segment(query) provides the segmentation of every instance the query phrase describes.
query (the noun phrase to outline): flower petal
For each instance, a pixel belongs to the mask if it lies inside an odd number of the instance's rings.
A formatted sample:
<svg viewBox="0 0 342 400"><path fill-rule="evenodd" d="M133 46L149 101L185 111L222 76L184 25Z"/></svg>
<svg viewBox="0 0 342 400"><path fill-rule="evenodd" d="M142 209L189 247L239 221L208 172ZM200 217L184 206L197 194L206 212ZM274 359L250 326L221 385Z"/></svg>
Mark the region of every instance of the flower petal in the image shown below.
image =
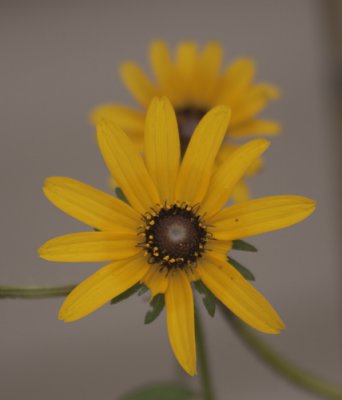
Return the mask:
<svg viewBox="0 0 342 400"><path fill-rule="evenodd" d="M198 72L198 65L199 57L197 45L195 42L183 42L178 45L176 52L176 67L182 88L181 92L183 96L183 101L180 107L185 107L189 105L197 104L196 100L197 98L198 87L200 83Z"/></svg>
<svg viewBox="0 0 342 400"><path fill-rule="evenodd" d="M228 252L232 249L233 243L232 241L213 240L209 240L207 244L206 245L206 249L211 258L217 259L223 262L227 262L227 256Z"/></svg>
<svg viewBox="0 0 342 400"><path fill-rule="evenodd" d="M104 119L109 120L119 125L125 132L129 133L138 134L142 134L144 130L145 117L144 113L128 107L116 104L103 104L94 109L91 115L91 122L95 124L99 123Z"/></svg>
<svg viewBox="0 0 342 400"><path fill-rule="evenodd" d="M184 81L179 70L173 61L170 56L169 50L165 42L160 40L151 42L150 51L150 64L159 82L160 92L167 96L175 107L180 107L184 106L184 102L186 99L186 94L187 90L184 86Z"/></svg>
<svg viewBox="0 0 342 400"><path fill-rule="evenodd" d="M139 214L128 205L112 196L83 183L73 179L64 177L51 177L46 179L43 190L48 199L57 207L68 214L82 222L100 230L108 231L123 227L136 231L140 218Z"/></svg>
<svg viewBox="0 0 342 400"><path fill-rule="evenodd" d="M166 305L168 330L171 346L176 357L181 366L192 376L196 374L196 351L195 338L194 315L194 304L192 290L189 281L185 272L181 270L176 270L169 276L169 285L165 295L165 301Z"/></svg>
<svg viewBox="0 0 342 400"><path fill-rule="evenodd" d="M206 194L209 185L216 156L222 143L230 118L230 110L224 106L217 106L206 114L202 119L196 128L192 136L184 157L181 166L176 186L176 200L185 201L193 204L200 203Z"/></svg>
<svg viewBox="0 0 342 400"><path fill-rule="evenodd" d="M211 179L207 194L201 206L201 212L206 214L206 218L209 218L221 210L229 199L236 185L243 177L249 168L263 153L270 145L268 141L261 139L257 140L251 141L237 148L218 168Z"/></svg>
<svg viewBox="0 0 342 400"><path fill-rule="evenodd" d="M158 81L162 87L169 84L169 78L173 67L171 59L169 50L166 43L160 40L152 42L150 46L150 63L154 73Z"/></svg>
<svg viewBox="0 0 342 400"><path fill-rule="evenodd" d="M166 201L169 203L174 200L174 189L178 172L180 156L180 147L178 130L176 117L172 105L166 97L161 98L154 98L148 110L146 118L145 137L145 157L148 170L158 189L162 204Z"/></svg>
<svg viewBox="0 0 342 400"><path fill-rule="evenodd" d="M222 61L222 57L223 53L222 47L219 43L214 41L215 42L209 42L204 48L200 56L200 67L202 75L207 81L211 82L217 79L220 71Z"/></svg>
<svg viewBox="0 0 342 400"><path fill-rule="evenodd" d="M160 293L165 293L167 289L168 285L168 271L165 269L161 269L159 265L150 265L150 268L145 276L143 277L142 282L145 283L150 290L152 294L152 298L153 297Z"/></svg>
<svg viewBox="0 0 342 400"><path fill-rule="evenodd" d="M138 282L147 271L149 266L142 257L137 257L132 259L117 261L102 268L81 283L68 295L61 308L59 314L59 319L70 322L80 319L95 311L113 298L124 292Z"/></svg>
<svg viewBox="0 0 342 400"><path fill-rule="evenodd" d="M240 58L236 60L228 67L224 73L223 80L221 87L221 92L217 98L216 104L232 104L247 88L251 83L254 77L255 73L255 65L253 60L248 58Z"/></svg>
<svg viewBox="0 0 342 400"><path fill-rule="evenodd" d="M217 42L212 41L206 44L202 52L199 54L196 69L193 73L193 77L194 83L191 98L191 105L200 109L207 109L211 107L216 97L220 82L220 78L219 74L222 60L222 53L223 53L221 45Z"/></svg>
<svg viewBox="0 0 342 400"><path fill-rule="evenodd" d="M232 198L235 203L238 203L246 201L250 199L251 197L251 195L248 187L246 183L242 180L236 184L232 193Z"/></svg>
<svg viewBox="0 0 342 400"><path fill-rule="evenodd" d="M130 62L126 62L121 65L120 70L121 76L123 81L128 89L136 100L142 105L147 107L150 102L152 98L158 94L157 90L147 77L143 71L136 63Z"/></svg>
<svg viewBox="0 0 342 400"><path fill-rule="evenodd" d="M269 101L279 98L279 91L277 87L273 85L264 83L251 86L239 99L232 107L234 109L234 113L232 115L231 125L230 126L233 130L236 126L245 122L252 118L264 108L265 108Z"/></svg>
<svg viewBox="0 0 342 400"><path fill-rule="evenodd" d="M285 326L276 312L267 300L250 284L243 278L239 272L227 263L215 261L206 260L200 262L197 268L203 282L224 305L245 322L261 332L273 334L279 333Z"/></svg>
<svg viewBox="0 0 342 400"><path fill-rule="evenodd" d="M274 121L268 120L248 120L247 122L239 125L229 130L229 136L234 138L258 135L265 135L272 136L277 134L280 132L281 128L280 124Z"/></svg>
<svg viewBox="0 0 342 400"><path fill-rule="evenodd" d="M129 202L135 209L141 213L145 213L151 207L160 202L159 194L151 178L148 173L142 158L127 135L123 132L121 128L108 121L98 124L97 129L98 143L107 166L115 180L124 193Z"/></svg>
<svg viewBox="0 0 342 400"><path fill-rule="evenodd" d="M315 210L315 201L301 196L271 196L267 197L243 202L234 205L223 210L208 220L208 224L213 225L211 229L215 238L222 240L229 240L240 239L255 235L287 227L299 222L308 217Z"/></svg>
<svg viewBox="0 0 342 400"><path fill-rule="evenodd" d="M197 44L194 42L183 42L178 45L177 49L176 60L178 68L181 73L183 77L187 79L192 77L193 73L197 66L198 57L198 53Z"/></svg>
<svg viewBox="0 0 342 400"><path fill-rule="evenodd" d="M113 232L86 232L69 234L57 237L45 243L39 250L40 257L50 261L73 262L86 262L111 261L125 259L129 258L137 254L142 251L137 246L137 236L135 232L124 230Z"/></svg>

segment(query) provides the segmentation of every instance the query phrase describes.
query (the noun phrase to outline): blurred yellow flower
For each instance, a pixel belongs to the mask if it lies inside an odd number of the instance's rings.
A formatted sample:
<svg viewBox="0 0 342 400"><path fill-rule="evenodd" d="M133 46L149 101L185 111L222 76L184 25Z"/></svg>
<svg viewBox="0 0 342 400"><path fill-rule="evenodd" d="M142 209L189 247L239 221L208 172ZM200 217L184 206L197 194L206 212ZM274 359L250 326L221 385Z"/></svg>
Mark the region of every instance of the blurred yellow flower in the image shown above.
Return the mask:
<svg viewBox="0 0 342 400"><path fill-rule="evenodd" d="M68 234L48 241L39 250L40 257L48 260L68 262L111 261L108 265L100 269L76 287L66 299L60 310L59 318L67 322L74 321L86 316L139 282L146 284L153 296L164 293L170 343L177 359L183 368L191 375L196 374L196 357L194 319L194 304L191 282L200 280L220 301L241 319L259 331L275 334L283 329L284 325L277 313L267 301L226 259L234 240L286 227L305 219L313 212L315 205L312 200L298 196L274 196L244 202L224 208L234 188L249 168L267 148L269 143L262 139L252 141L238 148L217 167L215 161L228 127L231 112L224 106L217 106L205 115L196 128L181 162L180 142L175 112L167 98L154 98L147 113L144 140L144 160L123 130L108 120L98 124L98 142L105 162L127 199L127 203L78 181L64 177L50 177L45 181L44 192L54 205L97 231Z"/></svg>
<svg viewBox="0 0 342 400"><path fill-rule="evenodd" d="M217 105L227 105L232 111L231 121L226 134L231 139L241 139L249 136L272 135L277 134L280 130L280 126L276 121L261 119L258 115L267 105L270 101L279 98L279 92L277 87L268 83L254 83L255 65L251 58L240 58L236 60L222 71L222 62L223 50L220 44L216 42L210 42L200 51L196 42L182 42L177 46L175 58L172 57L166 43L162 41L153 41L150 46L149 57L152 70L155 76L155 81L151 81L137 63L131 62L122 63L120 70L123 81L133 96L143 109L136 109L117 104L105 104L98 107L94 110L91 116L92 123L97 123L103 118L113 121L121 127L135 142L141 148L143 144L143 137L145 113L152 98L157 95L164 95L169 98L175 109L179 128L182 155L184 154L195 126L208 110ZM237 185L233 194L234 200L245 200L249 198L249 189L243 181ZM258 170L257 166L252 166L249 175L254 175ZM228 147L238 147L231 140ZM221 158L226 154L224 143Z"/></svg>

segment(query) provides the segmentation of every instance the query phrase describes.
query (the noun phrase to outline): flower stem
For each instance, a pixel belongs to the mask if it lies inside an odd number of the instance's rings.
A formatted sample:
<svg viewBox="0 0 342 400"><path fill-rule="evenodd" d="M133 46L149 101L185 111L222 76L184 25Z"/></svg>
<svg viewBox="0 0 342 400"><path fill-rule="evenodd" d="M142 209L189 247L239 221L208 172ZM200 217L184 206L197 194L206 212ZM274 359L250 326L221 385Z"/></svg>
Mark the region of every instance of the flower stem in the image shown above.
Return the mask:
<svg viewBox="0 0 342 400"><path fill-rule="evenodd" d="M196 338L200 368L200 375L202 387L203 400L214 400L213 388L210 374L207 354L204 333L202 325L200 318L199 311L195 308L195 324Z"/></svg>
<svg viewBox="0 0 342 400"><path fill-rule="evenodd" d="M310 373L300 368L293 363L283 357L272 349L272 348L256 335L242 322L232 315L230 311L223 307L221 307L225 318L230 324L243 342L264 362L276 372L289 381L298 386L318 395L322 398L333 400L342 400L342 386L337 386L326 381L321 378Z"/></svg>
<svg viewBox="0 0 342 400"><path fill-rule="evenodd" d="M65 296L71 292L71 290L77 285L68 285L64 286L42 286L44 287L36 286L29 287L19 286L0 286L0 299L7 298L37 299L47 298L54 297Z"/></svg>

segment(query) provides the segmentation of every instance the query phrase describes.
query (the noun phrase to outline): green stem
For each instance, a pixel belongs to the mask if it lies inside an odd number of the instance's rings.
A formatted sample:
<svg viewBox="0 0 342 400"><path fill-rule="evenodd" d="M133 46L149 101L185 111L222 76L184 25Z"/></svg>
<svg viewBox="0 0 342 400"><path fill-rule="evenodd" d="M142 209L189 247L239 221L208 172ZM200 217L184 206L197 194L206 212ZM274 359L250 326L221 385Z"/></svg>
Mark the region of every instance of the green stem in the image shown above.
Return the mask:
<svg viewBox="0 0 342 400"><path fill-rule="evenodd" d="M197 309L195 309L195 324L196 338L200 368L200 375L202 386L203 396L203 400L214 400L213 387L210 374L207 354L204 333L199 313Z"/></svg>
<svg viewBox="0 0 342 400"><path fill-rule="evenodd" d="M71 290L77 285L67 285L65 286L50 286L42 287L38 286L34 287L12 286L0 286L0 299L5 298L11 298L34 299L38 299L54 297L65 296L71 292Z"/></svg>
<svg viewBox="0 0 342 400"><path fill-rule="evenodd" d="M264 362L276 372L294 384L325 399L336 400L342 400L342 386L336 386L298 367L287 359L285 359L268 345L248 328L245 324L235 317L225 308L221 306L225 318L230 324L243 342Z"/></svg>

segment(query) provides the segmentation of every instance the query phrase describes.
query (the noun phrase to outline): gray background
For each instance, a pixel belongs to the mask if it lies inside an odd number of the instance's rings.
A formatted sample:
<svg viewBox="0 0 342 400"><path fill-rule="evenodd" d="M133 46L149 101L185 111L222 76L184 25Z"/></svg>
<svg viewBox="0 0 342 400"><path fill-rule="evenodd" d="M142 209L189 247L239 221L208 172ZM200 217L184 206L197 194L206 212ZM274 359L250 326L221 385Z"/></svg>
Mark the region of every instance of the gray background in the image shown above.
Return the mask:
<svg viewBox="0 0 342 400"><path fill-rule="evenodd" d="M341 208L339 155L341 148L334 112L330 29L326 1L252 1L135 1L89 2L9 1L0 3L0 128L1 225L0 280L1 284L37 284L77 282L90 274L98 266L49 263L37 258L36 249L44 241L57 235L83 229L82 225L55 209L43 196L41 190L43 179L50 175L67 175L105 189L107 174L95 142L93 128L87 123L87 113L97 103L115 99L134 104L118 78L117 69L120 60L132 58L147 66L147 45L152 38L164 38L172 45L185 38L194 38L202 43L211 39L220 39L226 50L226 62L239 55L250 55L258 61L258 78L276 83L283 89L282 100L269 108L265 115L281 120L285 133L275 140L266 157L268 169L252 183L254 196L278 194L302 194L318 200L318 209L312 218L293 228L261 236L251 241L260 249L257 255L241 254L240 258L258 275L256 285L276 307L288 326L283 335L265 338L290 358L317 373L341 382L341 297L340 226ZM2 300L0 304L0 378L1 400L114 399L129 389L148 382L171 379L177 373L168 342L164 315L149 327L142 323L147 304L136 298L114 307L107 306L79 322L66 325L56 319L61 299L41 301ZM314 397L290 386L263 366L245 349L219 315L214 320L204 318L218 399L310 399ZM199 383L195 377L191 382L195 387Z"/></svg>

